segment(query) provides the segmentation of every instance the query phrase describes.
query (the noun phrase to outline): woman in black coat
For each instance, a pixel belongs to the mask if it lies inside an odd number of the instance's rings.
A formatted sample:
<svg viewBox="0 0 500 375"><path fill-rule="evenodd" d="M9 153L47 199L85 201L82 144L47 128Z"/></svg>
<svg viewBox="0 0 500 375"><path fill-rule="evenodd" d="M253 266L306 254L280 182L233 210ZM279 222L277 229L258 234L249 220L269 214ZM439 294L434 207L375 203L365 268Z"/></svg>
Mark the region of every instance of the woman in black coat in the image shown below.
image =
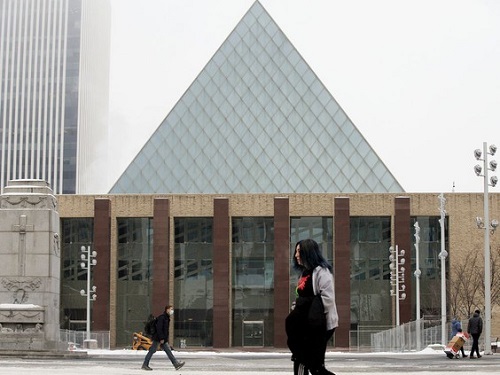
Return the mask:
<svg viewBox="0 0 500 375"><path fill-rule="evenodd" d="M300 274L296 291L297 297L294 308L286 319L286 330L288 338L287 342L292 354L292 359L294 363L294 375L300 375L306 374L310 371L313 375L333 375L324 366L325 354L328 340L332 337L335 329L338 325L338 317L335 300L334 283L332 268L322 255L318 244L313 239L308 239L297 242L295 250L294 267Z"/></svg>

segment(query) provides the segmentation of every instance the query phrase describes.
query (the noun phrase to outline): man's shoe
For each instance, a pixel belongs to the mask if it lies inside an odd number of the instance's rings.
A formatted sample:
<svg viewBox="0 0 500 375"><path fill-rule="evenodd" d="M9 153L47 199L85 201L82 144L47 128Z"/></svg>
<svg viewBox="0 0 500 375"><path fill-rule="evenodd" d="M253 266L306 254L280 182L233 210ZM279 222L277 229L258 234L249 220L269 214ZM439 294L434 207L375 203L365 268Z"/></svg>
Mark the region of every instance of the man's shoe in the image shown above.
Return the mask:
<svg viewBox="0 0 500 375"><path fill-rule="evenodd" d="M468 356L467 355L463 355L463 358L467 358Z"/></svg>
<svg viewBox="0 0 500 375"><path fill-rule="evenodd" d="M478 354L477 358L481 358L483 356L479 355Z"/></svg>
<svg viewBox="0 0 500 375"><path fill-rule="evenodd" d="M474 359L476 358L472 355L471 354L470 359Z"/></svg>
<svg viewBox="0 0 500 375"><path fill-rule="evenodd" d="M140 368L143 370L150 371L154 370L151 368L147 365L142 364L144 365Z"/></svg>
<svg viewBox="0 0 500 375"><path fill-rule="evenodd" d="M181 361L182 362L178 362L175 366L175 369L178 370L184 366L185 362Z"/></svg>

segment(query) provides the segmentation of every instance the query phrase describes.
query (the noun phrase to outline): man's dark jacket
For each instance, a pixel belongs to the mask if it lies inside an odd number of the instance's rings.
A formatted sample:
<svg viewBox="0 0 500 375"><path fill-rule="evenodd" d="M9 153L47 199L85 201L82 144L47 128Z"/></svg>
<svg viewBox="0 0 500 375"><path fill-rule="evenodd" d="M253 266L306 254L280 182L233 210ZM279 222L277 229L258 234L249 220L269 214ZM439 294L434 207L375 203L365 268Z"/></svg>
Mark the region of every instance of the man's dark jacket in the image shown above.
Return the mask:
<svg viewBox="0 0 500 375"><path fill-rule="evenodd" d="M468 325L467 332L471 334L481 334L483 329L483 323L482 319L479 315L478 313L474 313L473 317L469 319Z"/></svg>
<svg viewBox="0 0 500 375"><path fill-rule="evenodd" d="M170 316L165 312L164 313L159 316L158 315L156 326L156 333L153 338L157 341L165 340L164 341L164 342L168 342L169 332Z"/></svg>

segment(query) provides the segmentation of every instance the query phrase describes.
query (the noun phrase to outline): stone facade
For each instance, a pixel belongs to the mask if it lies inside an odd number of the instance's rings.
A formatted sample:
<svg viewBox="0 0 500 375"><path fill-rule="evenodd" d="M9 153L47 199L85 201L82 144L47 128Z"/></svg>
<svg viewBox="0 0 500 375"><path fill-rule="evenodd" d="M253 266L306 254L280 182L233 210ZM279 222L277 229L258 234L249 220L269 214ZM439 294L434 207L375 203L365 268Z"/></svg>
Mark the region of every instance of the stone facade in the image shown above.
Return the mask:
<svg viewBox="0 0 500 375"><path fill-rule="evenodd" d="M0 223L0 323L3 327L0 331L0 348L21 350L34 349L47 350L56 349L59 341L60 269L59 216L57 212L57 200L46 182L37 180L18 180L9 182L0 198L0 212L2 219Z"/></svg>

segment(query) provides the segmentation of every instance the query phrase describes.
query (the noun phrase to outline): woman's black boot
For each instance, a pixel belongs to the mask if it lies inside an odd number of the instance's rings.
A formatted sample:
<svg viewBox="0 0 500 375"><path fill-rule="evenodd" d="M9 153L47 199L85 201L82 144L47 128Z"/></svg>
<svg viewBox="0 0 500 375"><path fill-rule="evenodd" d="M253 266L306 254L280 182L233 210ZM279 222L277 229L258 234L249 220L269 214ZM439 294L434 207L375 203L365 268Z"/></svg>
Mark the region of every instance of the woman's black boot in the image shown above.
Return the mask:
<svg viewBox="0 0 500 375"><path fill-rule="evenodd" d="M309 373L307 367L298 361L294 361L294 375L308 375Z"/></svg>
<svg viewBox="0 0 500 375"><path fill-rule="evenodd" d="M312 370L311 369L311 374L314 375L336 375L332 372L331 372L328 370L323 366L320 366L322 367Z"/></svg>

